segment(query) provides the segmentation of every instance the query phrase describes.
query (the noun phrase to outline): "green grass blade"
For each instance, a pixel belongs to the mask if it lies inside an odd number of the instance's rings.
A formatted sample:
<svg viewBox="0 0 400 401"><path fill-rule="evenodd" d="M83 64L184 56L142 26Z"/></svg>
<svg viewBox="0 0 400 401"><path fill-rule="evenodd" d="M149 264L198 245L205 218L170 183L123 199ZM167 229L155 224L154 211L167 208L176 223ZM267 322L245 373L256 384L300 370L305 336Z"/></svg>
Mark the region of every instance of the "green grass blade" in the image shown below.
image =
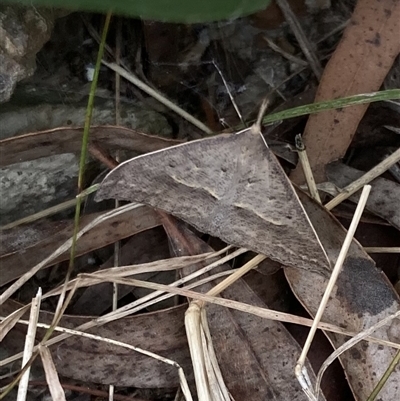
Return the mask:
<svg viewBox="0 0 400 401"><path fill-rule="evenodd" d="M316 113L329 110L347 107L355 105L387 100L400 99L400 89L391 89L382 91L364 94L361 94L337 99L310 104L293 108L279 112L270 114L263 118L263 123L266 124L295 117Z"/></svg>

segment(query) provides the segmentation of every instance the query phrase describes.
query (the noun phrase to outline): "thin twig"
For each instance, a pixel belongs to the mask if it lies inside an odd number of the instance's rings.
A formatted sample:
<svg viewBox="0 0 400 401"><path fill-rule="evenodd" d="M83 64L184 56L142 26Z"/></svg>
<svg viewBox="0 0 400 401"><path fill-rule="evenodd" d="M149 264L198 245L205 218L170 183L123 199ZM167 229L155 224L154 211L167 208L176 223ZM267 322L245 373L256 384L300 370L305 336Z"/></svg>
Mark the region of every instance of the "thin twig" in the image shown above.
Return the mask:
<svg viewBox="0 0 400 401"><path fill-rule="evenodd" d="M319 203L322 204L317 187L311 168L306 150L306 149L301 137L301 134L297 134L295 140L296 148L298 152L299 160L301 164L308 188L310 192L311 197Z"/></svg>
<svg viewBox="0 0 400 401"><path fill-rule="evenodd" d="M261 37L267 42L267 43L272 50L286 58L288 60L301 66L307 66L310 64L309 63L300 58L289 53L284 50L280 47L273 41L265 35Z"/></svg>

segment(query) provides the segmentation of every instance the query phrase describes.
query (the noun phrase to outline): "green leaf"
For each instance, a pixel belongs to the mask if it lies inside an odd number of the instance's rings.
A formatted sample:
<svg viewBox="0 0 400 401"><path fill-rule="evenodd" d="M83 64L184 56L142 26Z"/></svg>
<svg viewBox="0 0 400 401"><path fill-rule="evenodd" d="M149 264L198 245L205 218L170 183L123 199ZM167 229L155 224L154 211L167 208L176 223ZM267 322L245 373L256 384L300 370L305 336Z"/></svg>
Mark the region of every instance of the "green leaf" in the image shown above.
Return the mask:
<svg viewBox="0 0 400 401"><path fill-rule="evenodd" d="M235 18L252 13L265 8L270 2L270 0L4 0L6 3L23 4L30 6L47 6L75 10L105 12L112 10L114 14L118 14L145 19L169 22L192 23L204 22Z"/></svg>

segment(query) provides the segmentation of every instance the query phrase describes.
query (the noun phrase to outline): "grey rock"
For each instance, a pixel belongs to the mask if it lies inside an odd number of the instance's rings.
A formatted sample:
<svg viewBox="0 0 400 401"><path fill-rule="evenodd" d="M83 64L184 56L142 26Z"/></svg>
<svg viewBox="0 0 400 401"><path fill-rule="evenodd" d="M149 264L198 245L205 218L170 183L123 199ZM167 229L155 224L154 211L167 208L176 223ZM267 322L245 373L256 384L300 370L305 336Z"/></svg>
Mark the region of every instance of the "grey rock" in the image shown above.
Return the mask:
<svg viewBox="0 0 400 401"><path fill-rule="evenodd" d="M6 6L0 5L0 103L6 102L11 96L17 83L21 80L32 75L36 67L35 60L36 54L50 37L55 17L54 13L50 10L44 10L33 7L11 6Z"/></svg>
<svg viewBox="0 0 400 401"><path fill-rule="evenodd" d="M15 164L0 169L0 192L1 196L0 209L0 224L6 224L67 200L71 198L76 189L78 173L78 157L72 154L63 154Z"/></svg>

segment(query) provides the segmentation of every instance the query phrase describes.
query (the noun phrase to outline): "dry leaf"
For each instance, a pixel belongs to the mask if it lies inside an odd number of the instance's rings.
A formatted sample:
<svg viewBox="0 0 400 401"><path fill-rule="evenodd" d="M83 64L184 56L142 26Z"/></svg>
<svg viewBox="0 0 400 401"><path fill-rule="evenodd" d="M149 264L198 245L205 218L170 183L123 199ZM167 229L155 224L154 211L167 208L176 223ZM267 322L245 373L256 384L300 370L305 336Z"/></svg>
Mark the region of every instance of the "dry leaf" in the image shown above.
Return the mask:
<svg viewBox="0 0 400 401"><path fill-rule="evenodd" d="M358 332L372 325L385 317L394 313L400 308L400 301L392 286L384 275L375 267L375 263L363 250L357 241L353 240L342 270L323 316L323 321L337 325L351 331ZM362 342L353 347L350 351L343 354L341 360L351 388L357 399L366 400L394 357L396 350L372 343ZM329 212L306 196L299 192L299 196L333 264L336 260L345 236L345 230ZM316 312L327 284L327 279L312 272L303 272L290 268L285 268L285 272L294 293L313 317ZM398 388L400 381L400 369L397 368L383 388L379 396L383 400L397 400ZM342 345L346 338L340 335L329 333L328 337L335 348ZM388 326L374 332L374 336L384 339L389 340Z"/></svg>
<svg viewBox="0 0 400 401"><path fill-rule="evenodd" d="M224 380L231 394L235 400L245 400L250 399L254 401L274 400L278 401L295 400L307 400L306 396L302 391L294 375L294 369L296 362L296 357L301 351L300 347L283 325L279 322L265 319L250 314L237 311L212 304L207 304L207 317L215 351ZM244 281L240 279L224 291L221 295L226 298L265 308L266 306L257 296ZM199 254L212 251L210 247L185 227L180 225L182 236L177 238L184 238L183 242L174 242L174 249L180 249L179 254ZM206 293L219 281L203 284L197 291ZM183 268L182 275L187 275L198 269L199 265ZM222 265L212 271L211 274L230 269L230 265ZM307 363L309 371L313 372L311 366ZM325 397L321 396L320 401Z"/></svg>
<svg viewBox="0 0 400 401"><path fill-rule="evenodd" d="M72 237L73 231L73 221L63 230L59 231L60 222L53 223L47 221L47 224L41 223L40 228L44 230L48 234L47 238L40 234L31 237L32 241L29 245L28 239L23 241L18 247L15 241L17 237L16 233L22 233L21 236L25 238L27 227L21 226L1 232L0 236L1 242L5 244L5 249L14 249L12 253L2 255L0 259L0 285L3 285L21 276L50 254L67 240ZM158 217L152 209L143 206L109 219L98 225L84 235L77 241L76 255L78 256L113 243L134 234L159 225ZM87 216L83 216L80 221L80 227L84 227L96 218L104 213L96 213ZM51 265L69 259L69 252L66 252L51 262Z"/></svg>
<svg viewBox="0 0 400 401"><path fill-rule="evenodd" d="M82 381L131 387L148 388L170 388L179 386L179 381L177 369L164 363L130 350L83 337L73 336L50 348L59 375ZM184 314L187 306L183 305L162 311L138 315L117 320L100 327L89 329L89 333L131 344L134 340L134 345L151 351L178 362L183 368L190 381L191 374L191 364L184 326ZM5 336L4 346L8 345L17 353L23 348L25 327L17 325L11 335ZM59 326L74 328L92 319L88 317L72 316L64 315ZM0 315L5 316L22 306L14 301L9 300L0 307ZM48 312L41 312L39 322L50 324L54 315ZM45 333L39 329L39 333Z"/></svg>
<svg viewBox="0 0 400 401"><path fill-rule="evenodd" d="M26 134L5 139L0 141L0 166L6 166L11 164L53 155L65 153L78 153L81 149L82 136L83 128L77 128L61 127L59 128ZM106 149L111 151L124 149L145 153L165 148L180 143L180 141L162 138L145 134L132 129L116 126L93 126L90 132L90 141L97 143Z"/></svg>

